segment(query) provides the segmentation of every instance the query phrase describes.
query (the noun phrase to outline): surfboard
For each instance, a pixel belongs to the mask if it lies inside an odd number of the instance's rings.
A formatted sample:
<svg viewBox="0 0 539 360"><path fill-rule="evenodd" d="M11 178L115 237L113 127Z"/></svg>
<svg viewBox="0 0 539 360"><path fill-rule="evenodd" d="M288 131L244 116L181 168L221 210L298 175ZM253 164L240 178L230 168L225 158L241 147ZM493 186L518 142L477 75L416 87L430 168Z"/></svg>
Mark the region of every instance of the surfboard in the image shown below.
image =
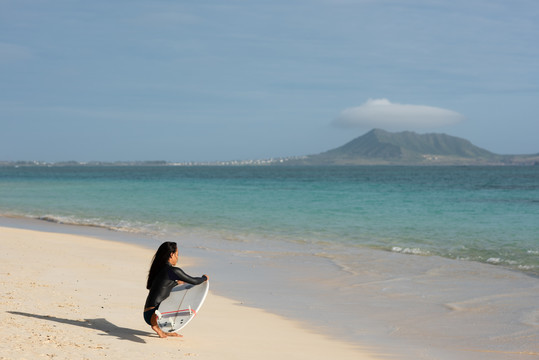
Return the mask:
<svg viewBox="0 0 539 360"><path fill-rule="evenodd" d="M158 326L165 332L177 332L184 327L195 317L202 305L206 297L209 287L209 280L197 285L193 285L185 283L174 287L171 292L168 298L161 302L156 313Z"/></svg>

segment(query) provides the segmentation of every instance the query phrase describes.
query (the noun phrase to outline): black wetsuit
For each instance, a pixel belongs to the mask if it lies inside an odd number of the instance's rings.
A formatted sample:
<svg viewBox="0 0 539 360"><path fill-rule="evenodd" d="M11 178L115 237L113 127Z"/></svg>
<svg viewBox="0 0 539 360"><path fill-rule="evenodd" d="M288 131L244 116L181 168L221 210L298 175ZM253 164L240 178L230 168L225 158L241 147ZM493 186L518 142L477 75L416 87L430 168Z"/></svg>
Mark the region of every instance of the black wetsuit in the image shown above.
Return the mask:
<svg viewBox="0 0 539 360"><path fill-rule="evenodd" d="M152 283L144 308L148 308L153 307L157 308L161 302L169 296L173 287L177 285L177 280L195 285L203 282L207 280L207 278L204 274L202 277L192 277L187 275L181 268L171 266L168 262L158 274L157 274Z"/></svg>

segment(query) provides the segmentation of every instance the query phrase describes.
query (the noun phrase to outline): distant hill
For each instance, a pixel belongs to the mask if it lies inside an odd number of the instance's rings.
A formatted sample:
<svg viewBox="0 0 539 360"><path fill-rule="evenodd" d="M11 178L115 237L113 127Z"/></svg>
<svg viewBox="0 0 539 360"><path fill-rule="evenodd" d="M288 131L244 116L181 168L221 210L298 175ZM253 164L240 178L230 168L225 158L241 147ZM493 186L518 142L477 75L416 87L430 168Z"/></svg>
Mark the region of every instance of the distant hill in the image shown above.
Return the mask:
<svg viewBox="0 0 539 360"><path fill-rule="evenodd" d="M409 131L393 133L378 129L375 129L353 140L340 147L315 155L307 156L301 159L295 159L287 161L287 165L366 165L370 164L421 165L497 165L523 164L530 165L539 164L539 155L498 155L476 146L467 140L444 134L419 134Z"/></svg>

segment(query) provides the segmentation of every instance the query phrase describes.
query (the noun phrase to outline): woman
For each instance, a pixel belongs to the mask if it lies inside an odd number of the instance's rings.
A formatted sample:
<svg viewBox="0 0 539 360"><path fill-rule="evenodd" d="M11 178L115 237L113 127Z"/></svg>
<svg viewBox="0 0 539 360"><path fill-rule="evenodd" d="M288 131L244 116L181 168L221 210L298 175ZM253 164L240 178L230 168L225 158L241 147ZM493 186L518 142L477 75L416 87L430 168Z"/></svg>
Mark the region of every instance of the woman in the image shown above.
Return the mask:
<svg viewBox="0 0 539 360"><path fill-rule="evenodd" d="M155 312L158 308L161 302L169 296L173 287L184 282L195 285L203 282L208 279L206 275L199 277L192 277L188 275L179 268L174 266L178 263L178 251L176 242L164 242L158 249L153 258L149 273L146 287L149 291L144 310L144 319L158 335L161 339L168 336L182 336L176 333L166 333L161 330L157 323L157 316Z"/></svg>

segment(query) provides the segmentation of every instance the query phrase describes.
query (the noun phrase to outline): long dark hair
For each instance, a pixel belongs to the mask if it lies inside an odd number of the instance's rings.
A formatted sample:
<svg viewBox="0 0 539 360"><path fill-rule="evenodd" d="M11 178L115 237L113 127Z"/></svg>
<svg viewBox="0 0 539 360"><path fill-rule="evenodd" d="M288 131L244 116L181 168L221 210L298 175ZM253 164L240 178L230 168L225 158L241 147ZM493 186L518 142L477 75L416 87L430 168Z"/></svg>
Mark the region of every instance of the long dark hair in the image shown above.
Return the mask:
<svg viewBox="0 0 539 360"><path fill-rule="evenodd" d="M177 244L174 242L163 242L158 249L153 257L151 266L148 275L147 283L146 288L149 289L151 288L153 281L159 272L167 263L171 255L176 252L177 248Z"/></svg>

